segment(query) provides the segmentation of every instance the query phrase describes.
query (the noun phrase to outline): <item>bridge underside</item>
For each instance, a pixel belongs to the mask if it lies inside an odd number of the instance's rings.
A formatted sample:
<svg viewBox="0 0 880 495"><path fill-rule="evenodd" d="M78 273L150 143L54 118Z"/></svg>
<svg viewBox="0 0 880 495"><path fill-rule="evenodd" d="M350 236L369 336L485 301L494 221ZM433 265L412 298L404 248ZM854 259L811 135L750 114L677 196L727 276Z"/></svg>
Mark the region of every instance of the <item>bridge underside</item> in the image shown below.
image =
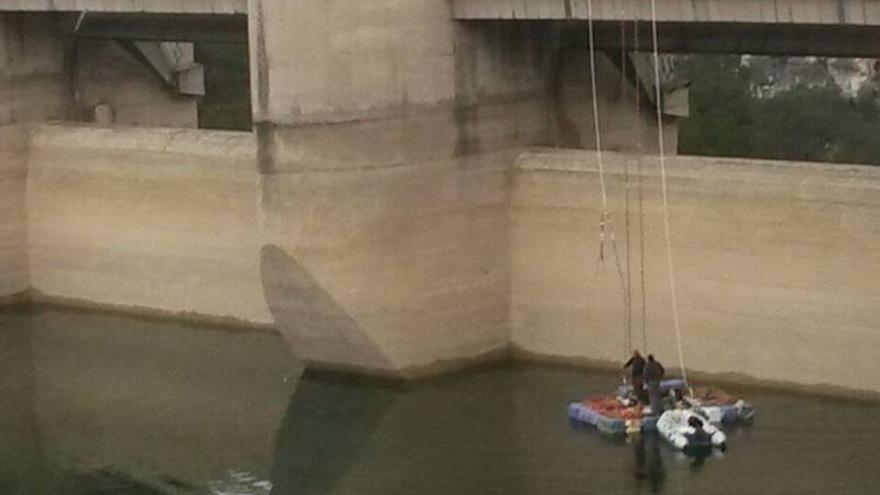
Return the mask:
<svg viewBox="0 0 880 495"><path fill-rule="evenodd" d="M716 53L791 56L859 57L872 58L880 56L880 26L783 25L718 23L706 24L677 22L658 24L658 50L664 53ZM619 21L597 21L594 25L594 40L597 50L619 50L621 46L633 51L653 51L651 24L647 22ZM586 21L515 21L540 24L557 22L566 24L572 35L586 47L588 43ZM512 21L480 21L473 24L494 23L508 23Z"/></svg>
<svg viewBox="0 0 880 495"><path fill-rule="evenodd" d="M113 39L165 41L224 42L247 43L248 37L247 15L173 14L89 14L82 19L77 33L79 37L101 39Z"/></svg>
<svg viewBox="0 0 880 495"><path fill-rule="evenodd" d="M143 13L166 14L247 14L247 0L0 0L0 11L43 12L80 12L103 13Z"/></svg>
<svg viewBox="0 0 880 495"><path fill-rule="evenodd" d="M587 20L591 13L594 20L633 20L648 21L655 17L660 22L721 23L807 24L838 25L880 25L880 3L873 0L658 0L653 11L651 1L644 0L453 0L453 16L459 20L515 19L524 20L538 19L547 20Z"/></svg>
<svg viewBox="0 0 880 495"><path fill-rule="evenodd" d="M861 0L726 0L722 2L701 0L670 0L657 3L656 17L659 28L659 50L668 53L744 53L760 55L805 55L851 57L875 57L880 55L880 2ZM456 20L468 23L555 23L567 25L586 34L586 26L592 12L597 47L603 49L618 48L622 45L638 50L652 50L651 4L643 0L591 0L591 10L585 0L453 0L453 15Z"/></svg>

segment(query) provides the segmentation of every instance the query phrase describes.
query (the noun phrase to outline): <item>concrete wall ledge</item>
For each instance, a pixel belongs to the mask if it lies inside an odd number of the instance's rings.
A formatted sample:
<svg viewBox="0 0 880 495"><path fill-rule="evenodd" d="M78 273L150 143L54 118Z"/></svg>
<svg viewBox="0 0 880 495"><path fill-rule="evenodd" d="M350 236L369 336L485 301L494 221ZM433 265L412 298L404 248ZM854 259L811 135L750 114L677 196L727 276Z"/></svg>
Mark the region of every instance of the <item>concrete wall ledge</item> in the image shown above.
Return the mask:
<svg viewBox="0 0 880 495"><path fill-rule="evenodd" d="M785 193L790 199L812 200L816 195L836 197L847 203L863 203L880 206L880 166L755 159L743 159L719 157L678 155L666 158L667 178L680 180L675 184L670 184L671 188L683 188L683 183L690 191L693 187L710 188L712 193L735 184L742 194L742 183L752 183L746 192L753 194L776 191ZM539 172L598 173L596 151L535 148L522 153L515 162L514 169L519 172ZM635 174L640 159L642 168L642 176L648 178L660 178L659 156L612 152L603 152L603 167L606 174L617 177L624 175L624 165L629 164L629 174Z"/></svg>
<svg viewBox="0 0 880 495"><path fill-rule="evenodd" d="M872 390L852 388L829 384L804 384L788 381L761 379L745 373L713 373L688 369L689 382L698 386L716 386L724 388L748 398L750 389L771 391L812 396L823 396L840 399L873 402L880 402L880 392ZM512 344L509 351L509 362L542 366L582 370L597 373L605 373L619 377L621 363L616 361L597 360L584 357L574 357L558 356L534 353ZM670 376L680 376L679 369L670 365L666 373Z"/></svg>
<svg viewBox="0 0 880 495"><path fill-rule="evenodd" d="M713 178L724 180L735 177L744 177L753 176L755 171L771 174L771 178L785 179L791 183L791 173L801 175L819 175L854 181L865 180L857 183L861 186L880 190L880 183L875 182L880 178L880 166L853 164L834 164L830 163L746 158L736 158L690 155L677 155L666 157L668 177L683 178L709 175ZM514 165L515 170L527 170L582 172L597 172L596 152L592 150L558 149L550 148L532 148L522 153L517 159ZM606 173L618 174L623 173L623 164L625 159L632 163L641 159L643 166L643 174L660 177L659 156L609 151L603 151L603 165L606 169Z"/></svg>
<svg viewBox="0 0 880 495"><path fill-rule="evenodd" d="M247 0L0 0L0 11L62 12L78 12L127 13L195 14L247 14Z"/></svg>
<svg viewBox="0 0 880 495"><path fill-rule="evenodd" d="M50 309L56 308L71 312L78 312L111 316L119 316L144 320L164 322L171 322L191 327L233 331L251 331L277 334L273 324L254 322L232 317L226 317L194 312L176 312L135 305L118 305L97 303L81 299L51 296L35 290L30 290L19 294L5 302L0 299L0 306L28 306L35 310Z"/></svg>
<svg viewBox="0 0 880 495"><path fill-rule="evenodd" d="M31 145L37 147L75 147L81 149L93 149L97 152L134 150L141 151L151 151L208 157L221 157L228 160L240 159L253 161L256 156L256 143L253 133L243 132L179 128L103 127L75 124L45 124L34 127L31 133Z"/></svg>

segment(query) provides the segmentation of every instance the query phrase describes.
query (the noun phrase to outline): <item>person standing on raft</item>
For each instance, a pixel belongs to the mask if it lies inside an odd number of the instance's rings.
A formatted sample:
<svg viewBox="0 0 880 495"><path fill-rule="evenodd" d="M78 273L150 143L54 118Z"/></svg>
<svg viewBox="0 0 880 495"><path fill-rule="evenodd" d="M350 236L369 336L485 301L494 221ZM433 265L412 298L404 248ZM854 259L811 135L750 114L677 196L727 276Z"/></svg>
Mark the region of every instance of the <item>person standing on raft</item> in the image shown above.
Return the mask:
<svg viewBox="0 0 880 495"><path fill-rule="evenodd" d="M647 383L651 409L654 414L659 415L663 412L660 389L660 382L666 372L661 363L655 359L653 355L649 353L647 362L644 371L644 379Z"/></svg>
<svg viewBox="0 0 880 495"><path fill-rule="evenodd" d="M624 365L622 369L626 369L631 367L632 385L635 394L638 400L642 403L647 403L647 399L644 388L644 373L646 362L639 352L638 350L634 350L632 356Z"/></svg>

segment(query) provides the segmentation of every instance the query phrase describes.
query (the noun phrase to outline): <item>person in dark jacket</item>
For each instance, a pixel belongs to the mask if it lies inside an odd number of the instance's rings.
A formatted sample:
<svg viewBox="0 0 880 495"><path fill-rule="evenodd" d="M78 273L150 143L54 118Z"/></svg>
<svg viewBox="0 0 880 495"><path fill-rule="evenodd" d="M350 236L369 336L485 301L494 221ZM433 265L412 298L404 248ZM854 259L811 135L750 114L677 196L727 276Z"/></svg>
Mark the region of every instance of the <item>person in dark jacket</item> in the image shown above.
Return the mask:
<svg viewBox="0 0 880 495"><path fill-rule="evenodd" d="M651 408L654 413L660 415L663 411L660 389L660 382L665 374L665 370L661 363L655 359L653 355L649 353L647 362L644 371L644 378L648 387L648 392L650 399Z"/></svg>
<svg viewBox="0 0 880 495"><path fill-rule="evenodd" d="M638 350L634 350L633 354L629 360L624 364L623 369L631 368L632 384L634 392L638 400L643 403L647 403L646 393L644 387L644 371L646 363L645 359L642 357Z"/></svg>

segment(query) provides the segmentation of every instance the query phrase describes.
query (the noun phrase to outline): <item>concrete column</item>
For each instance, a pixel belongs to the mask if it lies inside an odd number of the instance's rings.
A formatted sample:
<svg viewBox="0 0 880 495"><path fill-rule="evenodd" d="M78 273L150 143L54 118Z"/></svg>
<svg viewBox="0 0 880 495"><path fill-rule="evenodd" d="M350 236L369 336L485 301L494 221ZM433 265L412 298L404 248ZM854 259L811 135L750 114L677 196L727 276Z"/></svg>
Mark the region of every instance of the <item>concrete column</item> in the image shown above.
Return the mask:
<svg viewBox="0 0 880 495"><path fill-rule="evenodd" d="M32 122L59 118L65 115L67 106L66 83L64 75L64 41L50 16L44 15L2 13L0 17L0 299L25 291L29 286L25 200L26 183L27 125Z"/></svg>
<svg viewBox="0 0 880 495"><path fill-rule="evenodd" d="M312 362L389 374L414 373L503 350L508 339L507 226L506 172L518 145L542 142L547 120L545 82L537 35L522 27L464 34L455 28L445 0L357 2L253 0L250 13L253 92L264 220L263 284L272 313L296 352Z"/></svg>

